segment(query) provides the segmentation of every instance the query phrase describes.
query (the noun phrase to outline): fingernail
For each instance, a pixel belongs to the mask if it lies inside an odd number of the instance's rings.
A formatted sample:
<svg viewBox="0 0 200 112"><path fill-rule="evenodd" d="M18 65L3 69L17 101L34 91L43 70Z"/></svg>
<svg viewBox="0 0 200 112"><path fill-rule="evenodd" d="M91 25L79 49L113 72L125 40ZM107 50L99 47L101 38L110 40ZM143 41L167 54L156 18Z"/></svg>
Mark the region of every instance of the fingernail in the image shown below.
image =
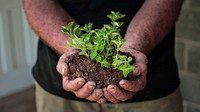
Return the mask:
<svg viewBox="0 0 200 112"><path fill-rule="evenodd" d="M108 86L107 90L108 89L114 89L114 87L112 86Z"/></svg>
<svg viewBox="0 0 200 112"><path fill-rule="evenodd" d="M79 85L83 85L85 83L83 81L79 81L78 83Z"/></svg>
<svg viewBox="0 0 200 112"><path fill-rule="evenodd" d="M91 90L92 90L96 87L93 85L89 85L88 89L89 88Z"/></svg>
<svg viewBox="0 0 200 112"><path fill-rule="evenodd" d="M126 87L128 85L124 84L126 83L122 81L118 84L120 84L120 86Z"/></svg>
<svg viewBox="0 0 200 112"><path fill-rule="evenodd" d="M86 82L84 80L80 80L77 82L79 85L82 85Z"/></svg>
<svg viewBox="0 0 200 112"><path fill-rule="evenodd" d="M99 102L101 104L106 103L106 99L100 99Z"/></svg>
<svg viewBox="0 0 200 112"><path fill-rule="evenodd" d="M102 94L98 92L95 93L96 97L98 97L99 98Z"/></svg>
<svg viewBox="0 0 200 112"><path fill-rule="evenodd" d="M109 85L108 90L109 90L113 93L115 93L116 92L114 88L115 87L110 87Z"/></svg>
<svg viewBox="0 0 200 112"><path fill-rule="evenodd" d="M64 77L64 73L66 68L64 67L63 66L61 73Z"/></svg>
<svg viewBox="0 0 200 112"><path fill-rule="evenodd" d="M95 87L96 86L95 83L89 82L90 83L88 87L90 90L93 90Z"/></svg>

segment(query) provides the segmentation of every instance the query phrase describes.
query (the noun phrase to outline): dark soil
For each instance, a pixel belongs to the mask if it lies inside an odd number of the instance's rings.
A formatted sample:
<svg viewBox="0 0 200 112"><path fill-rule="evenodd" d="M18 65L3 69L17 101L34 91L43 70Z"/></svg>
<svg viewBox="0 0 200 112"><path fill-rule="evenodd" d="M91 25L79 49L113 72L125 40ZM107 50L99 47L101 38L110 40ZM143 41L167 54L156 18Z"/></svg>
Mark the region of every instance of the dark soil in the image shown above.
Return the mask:
<svg viewBox="0 0 200 112"><path fill-rule="evenodd" d="M71 74L69 78L71 80L72 80L78 77L82 77L83 78L87 81L94 81L96 83L97 87L98 88L102 88L106 87L110 84L111 84L115 85L119 87L119 86L118 82L124 78L122 73L123 72L116 69L108 68L102 68L101 65L94 60L92 60L87 57L83 55L78 55L78 52L77 54L70 57L68 62L70 73ZM134 80L134 76L131 71L126 79L130 80Z"/></svg>

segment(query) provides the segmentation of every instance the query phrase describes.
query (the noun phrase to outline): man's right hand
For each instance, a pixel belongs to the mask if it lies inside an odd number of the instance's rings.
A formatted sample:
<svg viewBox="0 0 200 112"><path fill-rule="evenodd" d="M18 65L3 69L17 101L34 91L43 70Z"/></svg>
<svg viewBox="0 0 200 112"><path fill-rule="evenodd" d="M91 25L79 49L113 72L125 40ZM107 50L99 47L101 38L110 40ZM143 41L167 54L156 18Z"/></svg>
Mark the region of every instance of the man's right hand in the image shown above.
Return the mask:
<svg viewBox="0 0 200 112"><path fill-rule="evenodd" d="M68 77L70 74L70 73L69 69L68 64L70 60L69 57L72 55L76 54L79 51L75 49L70 49L62 55L61 56L57 64L57 70L61 75L62 73L62 82L63 88L67 91L73 92L77 97L82 98L86 98L86 99L91 101L95 101L99 103L103 103L107 101L106 100L103 96L103 92L102 89L95 89L96 85L93 81L90 81L86 82L85 79L80 77L73 80L69 80Z"/></svg>

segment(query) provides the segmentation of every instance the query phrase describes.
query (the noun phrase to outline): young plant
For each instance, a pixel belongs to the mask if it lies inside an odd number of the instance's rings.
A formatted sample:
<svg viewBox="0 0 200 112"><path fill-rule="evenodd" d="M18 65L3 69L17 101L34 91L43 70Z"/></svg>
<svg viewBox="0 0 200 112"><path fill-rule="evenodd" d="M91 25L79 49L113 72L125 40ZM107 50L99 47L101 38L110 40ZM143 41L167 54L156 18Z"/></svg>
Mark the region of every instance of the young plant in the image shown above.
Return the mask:
<svg viewBox="0 0 200 112"><path fill-rule="evenodd" d="M129 73L134 70L134 66L130 65L131 60L132 62L132 57L120 54L120 49L122 45L125 41L120 34L120 26L124 23L122 22L118 22L117 20L124 17L125 15L118 12L113 12L112 10L110 14L106 16L111 19L111 23L109 24L104 24L102 29L92 29L93 24L91 23L85 24L84 26L76 25L73 29L74 24L75 23L71 22L66 26L62 26L62 31L67 34L69 38L71 38L72 39L67 42L68 44L67 48L68 47L72 47L76 48L80 50L80 55L84 55L90 58L90 59L94 59L99 63L100 63L102 67L117 69L122 71L124 77L127 77L128 73Z"/></svg>

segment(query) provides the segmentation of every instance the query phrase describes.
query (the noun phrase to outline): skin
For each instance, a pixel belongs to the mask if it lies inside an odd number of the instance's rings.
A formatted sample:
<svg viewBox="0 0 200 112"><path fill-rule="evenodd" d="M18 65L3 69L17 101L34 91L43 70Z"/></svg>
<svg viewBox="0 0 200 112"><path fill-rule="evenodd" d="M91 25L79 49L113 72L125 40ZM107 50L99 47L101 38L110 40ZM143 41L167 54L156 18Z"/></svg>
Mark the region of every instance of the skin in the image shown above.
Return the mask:
<svg viewBox="0 0 200 112"><path fill-rule="evenodd" d="M87 82L82 78L78 78L69 82L68 78L69 72L68 70L67 61L69 54L73 54L77 52L76 49L67 49L62 46L67 46L66 41L66 36L61 31L61 26L64 25L73 20L67 12L65 12L57 2L57 0L23 0L25 12L28 20L30 24L35 31L46 44L47 44L59 54L61 55L60 59L57 65L57 69L59 73L63 75L63 87L66 91L70 91L74 93L78 97L87 99L91 101L95 101L99 103L104 103L108 101L115 103L128 100L132 98L136 92L140 91L144 88L146 84L147 66L147 60L146 56L162 41L165 36L171 29L174 25L178 17L179 13L181 9L182 0L146 0L140 10L132 20L127 30L125 37L128 41L122 47L121 51L131 53L136 59L136 63L133 65L137 68L133 71L134 75L140 75L140 78L134 81L122 80L119 83L124 90L121 90L114 85L110 85L102 90L100 89L95 89L96 84L93 81Z"/></svg>

